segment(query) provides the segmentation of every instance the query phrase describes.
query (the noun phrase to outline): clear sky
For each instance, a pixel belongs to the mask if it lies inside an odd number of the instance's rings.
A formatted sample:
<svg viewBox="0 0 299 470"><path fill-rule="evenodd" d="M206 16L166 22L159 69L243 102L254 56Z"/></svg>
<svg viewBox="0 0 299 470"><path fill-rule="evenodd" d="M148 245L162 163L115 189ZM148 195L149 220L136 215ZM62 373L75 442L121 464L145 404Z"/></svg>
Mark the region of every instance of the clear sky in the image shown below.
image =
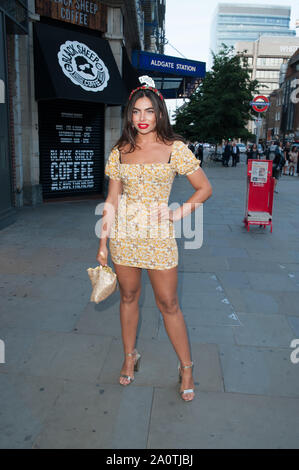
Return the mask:
<svg viewBox="0 0 299 470"><path fill-rule="evenodd" d="M224 0L220 2L216 0L166 0L166 37L169 42L188 59L199 60L207 63L207 69L208 69L210 50L210 33L213 16L218 3L254 4L258 5L265 4L287 6L291 6L291 19L290 28L295 30L295 22L299 17L299 0ZM183 100L167 100L167 106L171 116L174 109L182 104ZM179 53L168 44L166 44L164 54L173 56L181 57ZM299 36L299 29L297 29L297 36Z"/></svg>

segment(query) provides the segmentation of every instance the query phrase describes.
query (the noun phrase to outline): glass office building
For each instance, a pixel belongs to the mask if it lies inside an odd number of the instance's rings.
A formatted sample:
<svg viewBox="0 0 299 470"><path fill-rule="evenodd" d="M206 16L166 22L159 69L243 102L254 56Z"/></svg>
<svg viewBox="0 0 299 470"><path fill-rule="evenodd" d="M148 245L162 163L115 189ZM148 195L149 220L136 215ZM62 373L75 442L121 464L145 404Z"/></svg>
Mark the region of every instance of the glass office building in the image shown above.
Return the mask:
<svg viewBox="0 0 299 470"><path fill-rule="evenodd" d="M290 7L273 5L252 5L224 3L219 3L216 9L212 25L211 48L216 54L223 43L229 46L234 46L237 41L255 41L261 36L289 36L294 37L297 31L289 29L290 23L290 17L291 11Z"/></svg>

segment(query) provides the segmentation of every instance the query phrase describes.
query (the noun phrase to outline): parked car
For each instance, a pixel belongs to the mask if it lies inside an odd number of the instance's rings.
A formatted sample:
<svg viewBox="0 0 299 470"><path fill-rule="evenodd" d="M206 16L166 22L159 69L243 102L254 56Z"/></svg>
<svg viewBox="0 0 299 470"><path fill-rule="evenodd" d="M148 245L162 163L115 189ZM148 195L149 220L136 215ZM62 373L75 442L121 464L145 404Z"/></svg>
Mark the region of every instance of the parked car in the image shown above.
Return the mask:
<svg viewBox="0 0 299 470"><path fill-rule="evenodd" d="M238 143L237 145L239 149L240 153L246 153L246 148L245 144L241 143Z"/></svg>

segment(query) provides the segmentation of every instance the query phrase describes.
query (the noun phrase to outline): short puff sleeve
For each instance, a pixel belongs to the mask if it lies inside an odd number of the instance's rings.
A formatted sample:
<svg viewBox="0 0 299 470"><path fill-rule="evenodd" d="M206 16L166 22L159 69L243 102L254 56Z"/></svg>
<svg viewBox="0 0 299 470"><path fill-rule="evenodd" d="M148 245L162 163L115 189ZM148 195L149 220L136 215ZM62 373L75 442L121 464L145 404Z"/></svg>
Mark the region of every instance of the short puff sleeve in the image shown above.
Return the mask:
<svg viewBox="0 0 299 470"><path fill-rule="evenodd" d="M116 147L114 148L113 148L108 158L105 168L105 175L115 180L120 180L120 173L119 169L120 165L119 158L119 151Z"/></svg>
<svg viewBox="0 0 299 470"><path fill-rule="evenodd" d="M188 147L187 145L180 141L176 141L174 151L172 157L174 161L175 167L177 172L181 175L190 175L200 167L200 162L196 158L192 151Z"/></svg>

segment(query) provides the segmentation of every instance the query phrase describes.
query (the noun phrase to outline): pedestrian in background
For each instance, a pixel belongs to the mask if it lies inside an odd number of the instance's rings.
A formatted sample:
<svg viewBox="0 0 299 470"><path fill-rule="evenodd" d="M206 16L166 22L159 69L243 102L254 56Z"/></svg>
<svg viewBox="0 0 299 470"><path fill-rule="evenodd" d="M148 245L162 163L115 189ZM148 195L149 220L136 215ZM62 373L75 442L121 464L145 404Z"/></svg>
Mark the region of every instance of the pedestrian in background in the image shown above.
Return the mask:
<svg viewBox="0 0 299 470"><path fill-rule="evenodd" d="M285 161L283 153L282 142L276 141L275 154L273 161L272 171L272 175L275 179L274 188L274 192L277 193L276 187L279 179L280 178L282 169L284 165Z"/></svg>
<svg viewBox="0 0 299 470"><path fill-rule="evenodd" d="M201 143L198 143L197 148L196 146L195 154L196 158L200 161L200 165L202 168L203 158L203 147Z"/></svg>
<svg viewBox="0 0 299 470"><path fill-rule="evenodd" d="M283 169L283 175L286 175L286 172L289 167L289 162L290 164L289 158L290 148L290 144L291 143L287 142L285 147L283 151L284 155L285 163Z"/></svg>
<svg viewBox="0 0 299 470"><path fill-rule="evenodd" d="M232 151L232 167L236 167L239 160L240 151L238 146L237 146L236 142L233 142Z"/></svg>
<svg viewBox="0 0 299 470"><path fill-rule="evenodd" d="M248 160L251 159L258 159L259 157L257 145L255 142L251 147L248 148L247 153L247 162L246 162L248 165Z"/></svg>
<svg viewBox="0 0 299 470"><path fill-rule="evenodd" d="M296 146L293 146L290 152L289 153L289 175L293 177L296 172L298 160L298 150Z"/></svg>
<svg viewBox="0 0 299 470"><path fill-rule="evenodd" d="M275 155L278 154L280 155L280 164L279 162L280 170L280 175L281 177L282 173L284 166L286 162L285 158L284 157L284 153L283 142L281 141L277 141L277 144L275 150Z"/></svg>
<svg viewBox="0 0 299 470"><path fill-rule="evenodd" d="M270 160L270 145L266 144L265 153L266 159L269 160Z"/></svg>
<svg viewBox="0 0 299 470"><path fill-rule="evenodd" d="M231 145L229 141L224 141L226 142L225 144L223 156L223 166L227 167L229 166L229 162L232 150L232 149Z"/></svg>
<svg viewBox="0 0 299 470"><path fill-rule="evenodd" d="M267 147L266 143L265 141L261 141L261 144L262 154L265 155Z"/></svg>
<svg viewBox="0 0 299 470"><path fill-rule="evenodd" d="M195 149L195 147L193 143L191 142L189 142L188 147L192 152L194 155Z"/></svg>

